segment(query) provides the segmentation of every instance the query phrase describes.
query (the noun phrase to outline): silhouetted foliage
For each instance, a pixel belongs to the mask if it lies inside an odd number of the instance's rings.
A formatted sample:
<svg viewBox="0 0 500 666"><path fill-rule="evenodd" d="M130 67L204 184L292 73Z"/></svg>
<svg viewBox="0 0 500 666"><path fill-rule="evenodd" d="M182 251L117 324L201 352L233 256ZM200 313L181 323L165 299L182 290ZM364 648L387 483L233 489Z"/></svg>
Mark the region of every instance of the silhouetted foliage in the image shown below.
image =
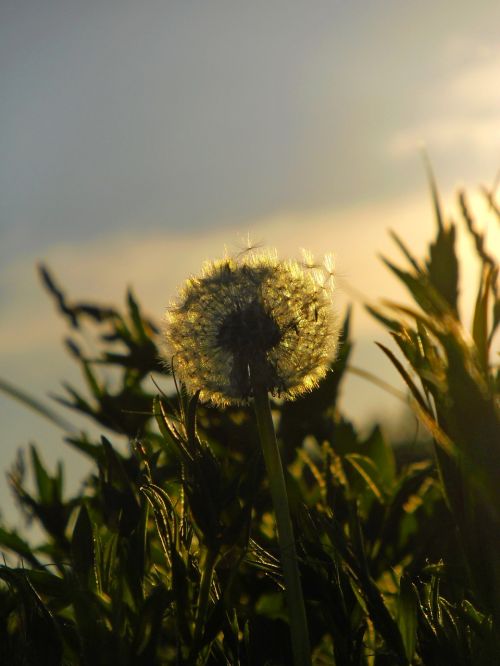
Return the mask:
<svg viewBox="0 0 500 666"><path fill-rule="evenodd" d="M12 469L9 480L23 512L42 527L44 539L33 547L15 529L0 527L0 544L11 564L0 567L0 663L8 665L154 666L168 664L246 665L291 664L289 632L284 606L283 583L254 416L247 407L214 408L174 387L173 379L158 359L158 327L144 315L130 292L124 310L69 301L46 267L41 266L42 281L72 329L66 346L85 377L84 391L66 384L58 402L106 429L99 441L76 431L51 410L3 381L1 388L66 429L65 441L94 463L81 493L65 497L61 464L52 473L32 445L28 462L35 481L35 492L27 492L23 458ZM460 269L455 250L455 227L444 221L434 186L437 232L426 261L418 261L397 238L410 268L386 264L408 288L416 305L369 308L391 333L404 359L380 345L401 373L418 416L431 434L435 456L424 446L395 450L377 426L364 438L336 408L352 346L349 313L345 315L340 352L330 372L316 390L289 403L272 402L284 460L315 663L342 666L426 665L492 665L500 652L500 540L500 426L498 408L500 376L490 362L493 336L499 319L498 262L487 253L463 194L459 195L467 227L473 236L482 267L471 336L460 322L457 303ZM99 339L99 355L88 356L81 334L85 330ZM101 367L113 367L116 376L111 386L102 381Z"/></svg>

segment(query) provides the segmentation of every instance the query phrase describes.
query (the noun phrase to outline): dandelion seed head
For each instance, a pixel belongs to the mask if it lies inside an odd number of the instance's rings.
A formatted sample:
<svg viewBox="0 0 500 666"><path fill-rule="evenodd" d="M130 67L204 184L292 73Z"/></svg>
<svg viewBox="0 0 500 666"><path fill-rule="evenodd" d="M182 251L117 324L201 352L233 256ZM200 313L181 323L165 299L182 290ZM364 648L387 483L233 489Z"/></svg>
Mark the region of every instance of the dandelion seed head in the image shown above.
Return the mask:
<svg viewBox="0 0 500 666"><path fill-rule="evenodd" d="M172 362L176 373L191 392L200 391L200 398L220 406L244 403L250 398L256 385L276 396L290 399L314 388L326 373L337 350L339 327L332 309L332 285L328 267L319 268L308 254L308 262L280 261L275 251L251 251L234 258L227 256L220 260L207 262L199 276L189 278L165 313L163 356L168 363Z"/></svg>

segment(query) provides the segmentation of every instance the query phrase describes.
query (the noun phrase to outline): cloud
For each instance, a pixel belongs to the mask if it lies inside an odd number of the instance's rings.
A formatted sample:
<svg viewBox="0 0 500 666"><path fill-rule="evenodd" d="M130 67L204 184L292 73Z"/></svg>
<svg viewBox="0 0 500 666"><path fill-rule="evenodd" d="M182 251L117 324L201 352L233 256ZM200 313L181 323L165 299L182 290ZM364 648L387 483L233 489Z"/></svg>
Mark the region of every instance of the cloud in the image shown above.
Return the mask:
<svg viewBox="0 0 500 666"><path fill-rule="evenodd" d="M500 154L500 87L496 84L500 79L500 47L486 46L479 48L478 44L465 41L455 40L444 48L442 57L451 69L450 74L434 84L430 89L421 91L418 102L420 120L392 134L388 147L389 153L396 159L412 156L423 144L433 153L438 152L461 154L464 161L467 155L481 156L484 161L490 158L498 162Z"/></svg>
<svg viewBox="0 0 500 666"><path fill-rule="evenodd" d="M391 140L389 149L392 156L398 158L414 157L415 153L422 148L428 148L434 155L436 151L459 151L478 154L484 153L484 151L500 153L500 117L491 116L474 118L469 117L441 118L426 122L411 129L396 133Z"/></svg>
<svg viewBox="0 0 500 666"><path fill-rule="evenodd" d="M343 210L319 210L301 213L286 212L249 221L238 229L222 229L194 234L151 231L143 233L138 224L136 233L128 231L90 239L83 243L51 246L43 258L70 297L117 305L123 302L127 287L132 287L149 315L158 319L179 285L190 275L198 272L204 260L220 256L226 251L235 253L245 248L248 236L254 242L277 248L281 256L300 256L300 248L305 247L318 257L330 252L335 255L338 287L336 306L341 312L348 301L360 293L367 299L374 300L380 297L405 298L405 294L377 257L378 253L399 258L387 231L393 229L410 244L416 256L422 256L434 226L428 193L422 193L376 204L352 206ZM0 270L0 283L9 296L2 305L3 315L0 322L0 334L2 367L27 372L28 364L24 359L40 358L30 376L43 377L50 369L46 351L65 334L65 328L35 278L34 267L38 257L29 256ZM357 335L369 335L375 330L375 324L360 312L357 316ZM474 196L473 206L484 214L484 203ZM461 243L461 250L470 256L471 250L465 238ZM498 234L489 241L494 248ZM490 230L494 235L496 226Z"/></svg>
<svg viewBox="0 0 500 666"><path fill-rule="evenodd" d="M193 234L155 231L142 232L138 223L136 232L116 232L76 244L53 245L42 258L30 255L5 267L0 273L0 281L10 297L4 304L0 332L2 347L13 353L30 349L40 351L53 334L54 318L50 316L52 309L36 280L34 266L40 258L52 269L56 278L72 298L91 299L106 303L122 302L127 287L132 286L148 311L157 318L174 295L177 286L189 275L198 272L204 260L222 255L226 251L236 253L245 248L248 238L255 243L276 247L282 256L300 256L300 248L305 247L317 256L332 252L336 256L341 294L345 285L351 285L372 297L387 290L389 281L376 257L376 252L391 247L385 230L389 227L400 228L403 236L407 230L413 237L415 228L421 237L432 227L418 223L429 209L427 202L409 199L381 205L351 207L340 211L321 210L302 213L285 212L249 221L239 228L221 229Z"/></svg>

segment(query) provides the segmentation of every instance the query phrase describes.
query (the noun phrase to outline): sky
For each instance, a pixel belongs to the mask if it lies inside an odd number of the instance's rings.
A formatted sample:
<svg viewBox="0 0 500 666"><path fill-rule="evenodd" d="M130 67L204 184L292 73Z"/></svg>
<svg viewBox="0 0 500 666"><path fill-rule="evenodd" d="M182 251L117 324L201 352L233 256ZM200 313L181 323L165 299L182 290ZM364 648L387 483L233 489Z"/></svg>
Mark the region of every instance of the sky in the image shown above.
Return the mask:
<svg viewBox="0 0 500 666"><path fill-rule="evenodd" d="M282 256L296 256L301 248L336 254L338 291L335 304L339 317L358 291L371 300L381 296L404 297L377 257L380 252L398 257L387 233L391 227L421 256L434 226L420 149L424 146L432 162L447 210L454 211L456 187L466 185L484 218L476 186L493 184L500 165L500 4L489 0L353 1L194 2L107 0L0 0L0 376L41 397L59 391L62 379L81 380L61 346L66 331L36 279L35 262L45 260L72 297L121 303L128 285L134 288L147 313L158 320L181 280L198 271L203 260L243 248L247 238L277 248ZM66 450L57 431L0 394L0 471L10 468L18 448L36 440L50 468L61 457L67 462L70 488L87 469L78 454ZM345 387L343 406L358 423L397 414L403 408L392 398L353 376ZM386 335L356 305L354 311L355 363L397 385L398 379L372 342ZM0 502L7 516L14 515L6 484L0 481ZM460 249L470 267L470 244L462 237ZM500 247L500 237L490 225L490 245ZM465 307L473 292L464 284Z"/></svg>

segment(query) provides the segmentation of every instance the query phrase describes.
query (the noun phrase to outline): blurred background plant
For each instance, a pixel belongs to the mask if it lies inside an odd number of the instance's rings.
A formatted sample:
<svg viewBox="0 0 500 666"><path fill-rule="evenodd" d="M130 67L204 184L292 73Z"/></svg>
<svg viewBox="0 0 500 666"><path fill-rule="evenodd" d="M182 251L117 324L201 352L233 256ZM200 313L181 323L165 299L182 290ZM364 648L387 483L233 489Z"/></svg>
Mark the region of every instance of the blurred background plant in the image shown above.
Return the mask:
<svg viewBox="0 0 500 666"><path fill-rule="evenodd" d="M158 364L158 327L144 316L132 293L128 293L125 311L69 300L46 267L39 267L42 280L71 329L66 347L84 372L85 392L66 384L58 402L114 434L97 440L5 380L0 388L64 429L66 443L91 460L94 468L77 495L66 497L62 464L51 472L34 445L30 447L28 465L21 454L8 478L24 516L40 525L44 537L35 546L18 530L5 525L0 528L0 544L6 559L0 570L0 664L99 665L208 664L254 665L291 663L289 631L284 608L283 585L256 425L249 409L233 407L223 410L199 404ZM410 291L413 305L389 303L366 307L386 327L397 347L385 341L379 345L406 381L412 406L430 436L424 441L388 442L378 425L362 437L336 406L351 354L350 311L345 314L340 352L329 373L316 390L288 404L273 400L272 409L284 458L315 664L356 666L405 664L492 665L500 652L500 493L497 474L500 468L499 371L493 360L493 338L500 319L497 260L489 254L463 191L459 195L464 226L473 239L481 265L472 330L467 332L457 311L460 266L455 250L456 227L445 220L433 185L437 232L424 262L417 259L395 235L408 268L385 262ZM84 347L89 332L99 340L99 354L88 356ZM113 368L113 383L102 381L100 368ZM493 193L484 192L497 216ZM28 467L35 490L29 490Z"/></svg>

